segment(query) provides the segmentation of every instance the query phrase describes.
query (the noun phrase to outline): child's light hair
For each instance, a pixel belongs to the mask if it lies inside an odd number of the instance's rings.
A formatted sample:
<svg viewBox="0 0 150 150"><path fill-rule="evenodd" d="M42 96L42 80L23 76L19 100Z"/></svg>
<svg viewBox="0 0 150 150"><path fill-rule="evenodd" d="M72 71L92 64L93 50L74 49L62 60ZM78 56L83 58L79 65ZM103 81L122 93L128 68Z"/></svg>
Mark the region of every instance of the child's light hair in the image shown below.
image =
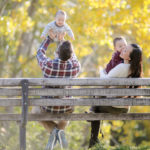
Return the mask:
<svg viewBox="0 0 150 150"><path fill-rule="evenodd" d="M115 46L117 41L124 40L126 43L126 39L124 37L120 36L118 37L117 37L113 39L113 44L115 48Z"/></svg>
<svg viewBox="0 0 150 150"><path fill-rule="evenodd" d="M62 10L58 10L55 15L55 17L56 17L61 14L62 16L63 14L66 18L66 12Z"/></svg>

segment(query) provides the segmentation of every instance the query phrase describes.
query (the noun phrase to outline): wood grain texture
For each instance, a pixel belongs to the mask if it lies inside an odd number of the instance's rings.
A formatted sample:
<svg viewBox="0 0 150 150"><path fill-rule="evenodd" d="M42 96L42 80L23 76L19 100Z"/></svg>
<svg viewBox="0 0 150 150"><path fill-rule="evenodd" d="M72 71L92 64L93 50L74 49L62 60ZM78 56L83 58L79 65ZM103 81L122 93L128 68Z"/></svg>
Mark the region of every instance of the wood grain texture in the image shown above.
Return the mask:
<svg viewBox="0 0 150 150"><path fill-rule="evenodd" d="M76 88L66 89L44 88L29 88L29 96L150 96L150 90L149 88L137 89L131 89L123 88L125 89L113 88ZM21 89L19 88L0 88L0 96L21 96Z"/></svg>
<svg viewBox="0 0 150 150"><path fill-rule="evenodd" d="M115 85L136 85L149 86L150 84L150 79L148 78L111 78L107 79L93 78L75 78L71 79L63 78L29 78L8 78L10 79L5 78L1 78L0 81L0 86L19 86L21 85L21 81L24 79L29 81L29 85L37 86L40 85L62 85L83 86L87 86L94 85L92 86Z"/></svg>
<svg viewBox="0 0 150 150"><path fill-rule="evenodd" d="M29 98L29 106L62 106L66 105L75 106L150 106L150 98L79 98L61 99L49 99L33 98ZM11 98L7 99L6 98L4 99L0 99L0 106L21 106L21 99L17 98L9 99Z"/></svg>
<svg viewBox="0 0 150 150"><path fill-rule="evenodd" d="M114 114L104 113L100 113L98 114L54 114L29 114L28 117L28 121L42 121L57 120L55 121L62 120L78 121L91 120L150 120L150 113L138 113L120 114ZM0 121L20 121L21 117L21 115L19 114L0 114Z"/></svg>

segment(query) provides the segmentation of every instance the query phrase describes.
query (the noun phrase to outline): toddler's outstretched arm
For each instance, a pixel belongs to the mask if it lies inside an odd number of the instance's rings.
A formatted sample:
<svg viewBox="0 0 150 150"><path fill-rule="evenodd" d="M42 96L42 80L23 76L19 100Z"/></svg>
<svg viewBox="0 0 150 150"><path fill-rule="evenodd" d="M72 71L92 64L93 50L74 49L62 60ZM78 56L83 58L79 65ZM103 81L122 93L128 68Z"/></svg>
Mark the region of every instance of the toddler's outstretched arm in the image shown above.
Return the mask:
<svg viewBox="0 0 150 150"><path fill-rule="evenodd" d="M43 39L47 39L46 38L49 32L52 28L52 23L48 23L50 24L47 24L45 28L44 29L44 30L41 35L42 40Z"/></svg>
<svg viewBox="0 0 150 150"><path fill-rule="evenodd" d="M66 24L66 26L65 24L67 34L71 37L72 40L75 40L73 31L72 31L70 27Z"/></svg>

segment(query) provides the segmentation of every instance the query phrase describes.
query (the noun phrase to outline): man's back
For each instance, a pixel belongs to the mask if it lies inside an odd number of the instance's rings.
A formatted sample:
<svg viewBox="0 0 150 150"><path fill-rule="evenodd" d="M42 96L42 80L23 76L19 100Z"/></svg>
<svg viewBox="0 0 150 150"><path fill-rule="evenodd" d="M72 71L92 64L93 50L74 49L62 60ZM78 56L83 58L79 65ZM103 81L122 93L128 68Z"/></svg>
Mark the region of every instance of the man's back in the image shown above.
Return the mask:
<svg viewBox="0 0 150 150"><path fill-rule="evenodd" d="M61 60L60 58L56 58L52 60L48 58L47 58L45 54L48 46L50 42L50 40L48 37L41 45L37 53L37 59L40 66L42 70L44 77L49 78L69 78L76 77L81 69L79 61L77 59L76 55L73 53L72 57L66 61Z"/></svg>
<svg viewBox="0 0 150 150"><path fill-rule="evenodd" d="M41 67L43 74L44 77L47 78L72 78L77 76L81 68L80 65L79 60L78 62L77 58L73 52L73 54L71 58L65 61L61 60L60 58L56 58L52 60L46 57L46 51L48 46L50 42L50 38L48 37L41 45L38 51L37 52L37 59L40 67ZM62 107L54 106L50 106L46 107L41 107L46 111L48 112L59 113L69 112L73 111L73 107L69 106L60 106ZM56 97L44 96L44 98L58 98L60 97ZM48 88L63 88L61 87L45 87Z"/></svg>

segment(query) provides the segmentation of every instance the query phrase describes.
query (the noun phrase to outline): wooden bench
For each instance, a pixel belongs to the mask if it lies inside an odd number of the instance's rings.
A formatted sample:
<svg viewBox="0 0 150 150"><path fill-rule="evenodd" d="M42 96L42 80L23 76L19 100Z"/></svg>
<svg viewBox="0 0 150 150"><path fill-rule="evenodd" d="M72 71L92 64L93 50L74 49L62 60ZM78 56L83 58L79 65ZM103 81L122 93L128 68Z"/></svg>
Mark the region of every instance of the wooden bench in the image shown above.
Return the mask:
<svg viewBox="0 0 150 150"><path fill-rule="evenodd" d="M0 106L4 107L11 106L22 106L22 114L0 114L0 121L16 121L20 122L20 150L26 150L26 127L27 121L36 121L61 120L69 120L73 121L78 120L150 120L150 113L139 113L117 114L108 114L103 113L97 114L86 114L83 112L78 114L72 113L74 114L32 114L28 113L28 106L62 106L66 105L77 106L100 106L98 105L105 106L145 106L150 105L150 88L149 90L150 82L149 78L138 79L140 78L113 78L109 79L91 78L66 79L58 79L28 78L24 79L11 78L9 79L0 79ZM39 97L41 96L73 96L72 98L58 99L44 99ZM42 86L71 86L71 88L42 88ZM120 88L120 86L133 86L138 85L142 87L137 89L131 88ZM117 88L103 88L106 86L114 86ZM124 96L131 96L131 98L120 98ZM132 96L141 96L136 98ZM95 97L99 96L99 98Z"/></svg>

